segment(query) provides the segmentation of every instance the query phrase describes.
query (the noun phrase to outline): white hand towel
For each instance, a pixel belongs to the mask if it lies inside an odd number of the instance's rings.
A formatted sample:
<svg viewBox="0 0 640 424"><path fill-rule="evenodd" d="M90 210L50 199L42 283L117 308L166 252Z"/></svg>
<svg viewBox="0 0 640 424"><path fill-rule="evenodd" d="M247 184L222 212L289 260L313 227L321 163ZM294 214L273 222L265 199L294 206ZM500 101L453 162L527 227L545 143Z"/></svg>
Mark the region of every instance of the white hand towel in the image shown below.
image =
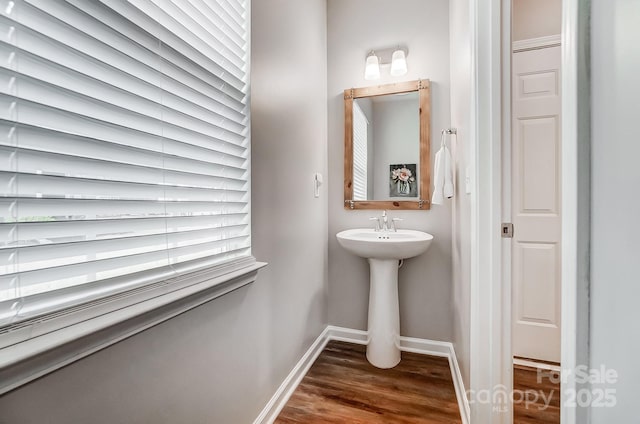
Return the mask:
<svg viewBox="0 0 640 424"><path fill-rule="evenodd" d="M454 191L452 171L451 160L451 156L447 147L443 144L440 149L436 154L435 158L434 175L434 190L431 203L434 204L439 205L443 204L445 197L449 198L453 197Z"/></svg>

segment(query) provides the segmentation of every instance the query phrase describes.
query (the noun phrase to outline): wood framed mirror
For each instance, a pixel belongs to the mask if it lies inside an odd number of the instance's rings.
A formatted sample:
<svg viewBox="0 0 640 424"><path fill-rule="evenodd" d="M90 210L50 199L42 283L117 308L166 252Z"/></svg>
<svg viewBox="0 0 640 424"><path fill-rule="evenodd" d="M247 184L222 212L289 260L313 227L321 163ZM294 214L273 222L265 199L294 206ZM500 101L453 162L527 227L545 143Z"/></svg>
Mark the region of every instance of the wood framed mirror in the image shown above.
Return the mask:
<svg viewBox="0 0 640 424"><path fill-rule="evenodd" d="M405 82L344 90L344 205L346 209L426 210L430 209L431 166L430 161L430 80L417 80Z"/></svg>

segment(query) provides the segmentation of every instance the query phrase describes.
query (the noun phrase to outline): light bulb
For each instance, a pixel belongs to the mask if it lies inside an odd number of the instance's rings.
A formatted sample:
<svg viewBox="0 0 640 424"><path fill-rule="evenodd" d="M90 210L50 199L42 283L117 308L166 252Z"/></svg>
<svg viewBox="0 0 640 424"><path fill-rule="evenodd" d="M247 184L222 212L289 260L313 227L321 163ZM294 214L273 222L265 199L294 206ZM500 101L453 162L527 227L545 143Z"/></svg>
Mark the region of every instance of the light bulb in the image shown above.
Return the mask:
<svg viewBox="0 0 640 424"><path fill-rule="evenodd" d="M402 49L397 49L392 56L392 60L390 72L391 76L399 76L407 74L407 65L405 53Z"/></svg>
<svg viewBox="0 0 640 424"><path fill-rule="evenodd" d="M380 78L380 74L379 59L372 51L366 59L365 74L364 76L366 80L374 80Z"/></svg>

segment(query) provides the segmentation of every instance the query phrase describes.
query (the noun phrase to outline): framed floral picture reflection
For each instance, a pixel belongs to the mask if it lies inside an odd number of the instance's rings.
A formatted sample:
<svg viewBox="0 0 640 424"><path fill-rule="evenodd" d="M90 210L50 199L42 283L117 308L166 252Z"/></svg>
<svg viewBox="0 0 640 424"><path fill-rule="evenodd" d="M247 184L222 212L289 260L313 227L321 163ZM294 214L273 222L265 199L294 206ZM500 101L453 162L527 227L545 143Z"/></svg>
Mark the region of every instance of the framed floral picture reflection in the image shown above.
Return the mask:
<svg viewBox="0 0 640 424"><path fill-rule="evenodd" d="M389 197L417 197L418 189L418 181L416 171L416 164L392 164L390 166Z"/></svg>

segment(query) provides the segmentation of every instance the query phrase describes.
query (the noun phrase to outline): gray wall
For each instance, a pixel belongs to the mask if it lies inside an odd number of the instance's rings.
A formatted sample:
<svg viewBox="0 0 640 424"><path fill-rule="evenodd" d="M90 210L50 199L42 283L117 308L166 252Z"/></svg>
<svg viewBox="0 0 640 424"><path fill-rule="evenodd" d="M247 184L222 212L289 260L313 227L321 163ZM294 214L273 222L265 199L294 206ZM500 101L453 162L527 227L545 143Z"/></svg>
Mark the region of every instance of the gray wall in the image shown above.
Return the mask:
<svg viewBox="0 0 640 424"><path fill-rule="evenodd" d="M513 0L513 13L512 32L513 40L520 40L560 34L561 30L562 10L562 0Z"/></svg>
<svg viewBox="0 0 640 424"><path fill-rule="evenodd" d="M471 221L471 211L470 196L465 193L466 168L470 165L472 136L471 131L471 90L472 66L470 53L471 45L469 0L450 0L451 38L451 126L457 128L458 135L452 138L451 146L455 164L455 195L453 199L453 227L452 231L453 243L452 251L453 271L453 341L465 386L469 389L470 363L470 305Z"/></svg>
<svg viewBox="0 0 640 424"><path fill-rule="evenodd" d="M254 284L227 295L90 356L0 398L0 422L9 424L190 423L251 423L295 364L326 325L327 203L324 188L320 199L313 199L313 171L326 172L326 4L324 0L273 0L268 2L255 1L253 7L253 168L253 234L254 256L270 263Z"/></svg>
<svg viewBox="0 0 640 424"><path fill-rule="evenodd" d="M640 53L637 42L640 38L640 0L592 0L591 74L592 78L592 174L591 311L591 367L603 365L618 372L620 381L610 387L617 390L617 406L613 408L591 408L591 415L593 424L637 422L638 417L637 396L640 391L640 368L638 364L638 353L640 349L640 326L638 318L638 304L640 293L638 270L640 230L640 169L638 162L640 147L638 140L638 100L640 96Z"/></svg>
<svg viewBox="0 0 640 424"><path fill-rule="evenodd" d="M374 199L379 200L391 199L389 183L390 173L389 165L408 164L417 164L415 178L417 183L419 179L419 151L420 131L419 96L416 92L410 95L398 97L391 100L373 101L373 121L374 169L371 175L373 186ZM415 198L392 197L393 199L410 200L418 200Z"/></svg>
<svg viewBox="0 0 640 424"><path fill-rule="evenodd" d="M343 206L343 90L347 88L382 84L394 81L428 78L432 83L432 160L439 142L439 131L450 126L449 83L449 0L328 0L328 41L329 177L329 320L330 324L366 330L369 286L369 270L365 260L347 253L336 243L335 234L344 229L370 226L369 217L379 215L381 211L346 211ZM436 238L427 253L406 262L399 272L401 328L401 335L448 341L452 341L451 276L451 206L449 201L426 212L414 211L392 212L391 216L405 218L400 227L428 231ZM369 49L392 47L398 43L406 44L409 48L408 63L408 74L400 78L390 78L387 72L380 81L364 81L364 61Z"/></svg>

